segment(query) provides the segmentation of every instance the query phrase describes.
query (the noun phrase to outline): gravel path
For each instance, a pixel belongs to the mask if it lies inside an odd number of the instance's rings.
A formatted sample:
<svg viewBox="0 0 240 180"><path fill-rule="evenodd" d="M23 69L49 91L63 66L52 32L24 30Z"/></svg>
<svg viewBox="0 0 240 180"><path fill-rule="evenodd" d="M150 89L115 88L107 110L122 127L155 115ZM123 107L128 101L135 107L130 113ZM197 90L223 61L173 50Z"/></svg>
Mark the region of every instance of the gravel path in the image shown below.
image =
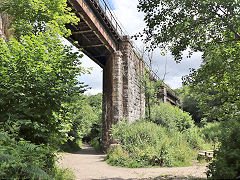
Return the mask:
<svg viewBox="0 0 240 180"><path fill-rule="evenodd" d="M84 143L82 151L77 152L72 154L68 153L64 153L61 160L59 160L59 166L64 168L68 168L72 170L75 174L78 180L95 180L99 179L110 180L116 180L149 179L183 179L202 178L206 178L205 172L207 167L203 166L180 167L166 168L127 168L113 167L104 162L105 155L97 152L92 148Z"/></svg>

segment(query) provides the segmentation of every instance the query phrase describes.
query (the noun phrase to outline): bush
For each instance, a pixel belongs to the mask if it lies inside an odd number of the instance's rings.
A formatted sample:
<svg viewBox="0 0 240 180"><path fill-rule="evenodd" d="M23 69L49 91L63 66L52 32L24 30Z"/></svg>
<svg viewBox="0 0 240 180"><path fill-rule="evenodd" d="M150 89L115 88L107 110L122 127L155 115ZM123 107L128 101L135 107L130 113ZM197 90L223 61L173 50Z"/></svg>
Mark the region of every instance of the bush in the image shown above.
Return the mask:
<svg viewBox="0 0 240 180"><path fill-rule="evenodd" d="M180 132L174 131L176 130L169 131L165 128L152 122L140 121L130 124L125 121L114 126L112 130L113 134L113 138L118 139L122 143L119 147L109 150L106 158L107 162L113 165L128 167L135 167L158 166L185 166L191 164L191 159L196 157L196 152L190 148L189 144L184 137L184 135Z"/></svg>
<svg viewBox="0 0 240 180"><path fill-rule="evenodd" d="M17 141L9 136L6 132L0 132L0 179L41 179L50 180L54 179L59 180L70 179L74 179L74 175L70 170L58 168L55 164L56 156L52 149L45 145L35 145L31 143L24 140Z"/></svg>
<svg viewBox="0 0 240 180"><path fill-rule="evenodd" d="M209 165L209 169L207 173L208 177L211 177L215 179L235 179L240 177L240 124L240 118L238 117L233 119L228 122L225 122L221 123L221 136L219 136L219 140L221 144L219 150L215 153L215 157L216 159Z"/></svg>
<svg viewBox="0 0 240 180"><path fill-rule="evenodd" d="M77 139L71 140L70 138L67 142L61 145L59 151L61 151L71 153L76 152L82 149L82 141L81 139Z"/></svg>
<svg viewBox="0 0 240 180"><path fill-rule="evenodd" d="M222 130L221 129L221 124L220 122L216 122L214 123L208 123L203 127L200 129L201 134L203 134L204 139L206 139L208 141L217 142L220 136Z"/></svg>
<svg viewBox="0 0 240 180"><path fill-rule="evenodd" d="M0 39L0 95L0 121L4 124L17 122L19 126L18 132L15 130L16 137L20 137L35 144L56 144L60 141L67 138L67 133L70 129L70 120L68 117L68 113L63 106L64 103L69 102L73 95L78 94L84 90L82 84L76 80L76 76L80 75L85 71L80 67L79 57L82 57L77 53L71 52L72 47L64 46L57 35L48 32L37 35L22 36L18 40L12 39L6 43L3 39Z"/></svg>
<svg viewBox="0 0 240 180"><path fill-rule="evenodd" d="M201 129L196 126L195 127L185 130L183 133L184 136L187 141L192 149L201 150L205 150L212 149L214 147L214 143L211 141L206 140L204 135L201 133Z"/></svg>
<svg viewBox="0 0 240 180"><path fill-rule="evenodd" d="M89 142L94 140L94 139L98 140L99 139L100 141L101 132L100 128L101 130L102 116L101 118L102 113L101 106L102 100L102 96L103 95L99 94L98 95L88 96L84 96L86 95L72 97L72 102L68 104L66 104L65 108L67 108L69 112L72 123L71 131L67 134L73 139L67 141L61 148L63 151L72 152L78 150L79 150L79 142L82 141L90 143ZM97 146L95 142L94 144L96 146Z"/></svg>
<svg viewBox="0 0 240 180"><path fill-rule="evenodd" d="M72 180L76 179L76 177L73 172L69 169L56 168L55 173L55 180Z"/></svg>
<svg viewBox="0 0 240 180"><path fill-rule="evenodd" d="M151 117L151 121L155 123L163 126L168 128L169 129L175 129L181 131L194 127L194 122L188 112L183 112L183 111L177 107L170 105L172 104L167 103L165 104L161 102L162 103L156 104L152 107Z"/></svg>
<svg viewBox="0 0 240 180"><path fill-rule="evenodd" d="M54 168L54 164L55 156L53 152L49 148L45 146L39 146L35 145L23 140L21 140L18 142L11 138L5 133L0 132L0 179L53 179L50 175L51 172Z"/></svg>

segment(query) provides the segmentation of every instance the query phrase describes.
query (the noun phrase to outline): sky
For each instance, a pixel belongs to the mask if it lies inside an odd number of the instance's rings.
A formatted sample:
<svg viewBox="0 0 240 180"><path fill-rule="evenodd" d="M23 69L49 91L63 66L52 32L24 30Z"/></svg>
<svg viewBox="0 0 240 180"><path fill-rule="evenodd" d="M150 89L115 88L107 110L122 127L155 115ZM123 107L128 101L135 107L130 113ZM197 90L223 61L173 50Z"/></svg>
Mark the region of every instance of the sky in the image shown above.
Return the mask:
<svg viewBox="0 0 240 180"><path fill-rule="evenodd" d="M181 63L176 63L171 55L167 53L164 57L160 54L160 50L156 49L153 55L153 68L160 78L163 78L165 74L165 82L173 89L180 88L182 85L182 79L181 81L182 76L188 75L190 72L190 68L194 68L196 69L200 67L201 61L201 53L194 53L191 58L186 58L188 52L184 52L184 57ZM110 4L113 9L112 11L114 12L118 19L126 30L130 36L131 36L139 32L144 28L145 24L143 20L144 14L137 11L138 0L106 0ZM78 79L91 87L85 94L96 94L102 92L102 70L99 66L86 56L80 60L82 60L82 66L87 68L92 67L91 74L82 75ZM139 40L134 42L140 50L143 46L143 43Z"/></svg>

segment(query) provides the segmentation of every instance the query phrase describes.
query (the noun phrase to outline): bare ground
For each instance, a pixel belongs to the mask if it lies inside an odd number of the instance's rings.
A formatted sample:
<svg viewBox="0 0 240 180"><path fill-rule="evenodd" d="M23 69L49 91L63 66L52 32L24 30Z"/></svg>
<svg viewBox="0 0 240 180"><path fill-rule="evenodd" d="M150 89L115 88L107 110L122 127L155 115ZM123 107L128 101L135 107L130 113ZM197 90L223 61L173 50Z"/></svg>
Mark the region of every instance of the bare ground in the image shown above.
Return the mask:
<svg viewBox="0 0 240 180"><path fill-rule="evenodd" d="M77 180L119 180L154 179L205 179L206 177L205 170L206 172L206 166L175 167L169 168L128 168L114 167L107 164L104 160L105 155L101 153L97 153L94 149L84 143L82 150L78 152L70 154L71 153L66 153L62 154L62 158L59 161L59 166L63 168L67 168L72 170L75 174Z"/></svg>

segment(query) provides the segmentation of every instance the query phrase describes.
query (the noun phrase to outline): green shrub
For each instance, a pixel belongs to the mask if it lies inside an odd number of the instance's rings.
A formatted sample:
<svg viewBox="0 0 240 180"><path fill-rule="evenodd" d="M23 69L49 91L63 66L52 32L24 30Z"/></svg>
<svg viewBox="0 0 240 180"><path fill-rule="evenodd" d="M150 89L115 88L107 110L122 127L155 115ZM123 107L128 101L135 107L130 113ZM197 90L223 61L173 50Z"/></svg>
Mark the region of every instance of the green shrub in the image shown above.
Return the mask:
<svg viewBox="0 0 240 180"><path fill-rule="evenodd" d="M97 151L100 151L101 150L100 141L99 143L99 138L97 137L93 139L88 143Z"/></svg>
<svg viewBox="0 0 240 180"><path fill-rule="evenodd" d="M18 142L11 138L5 133L0 132L0 179L53 179L50 175L51 172L54 168L54 164L55 156L53 152L49 148L45 146L39 146L35 145L23 140L21 140Z"/></svg>
<svg viewBox="0 0 240 180"><path fill-rule="evenodd" d="M62 104L70 101L71 96L81 93L84 89L82 85L75 77L83 73L84 69L80 65L79 61L80 53L71 52L72 47L62 45L58 35L54 35L50 31L37 35L22 36L18 39L12 39L7 42L0 38L0 97L0 122L7 123L18 123L19 127L13 134L26 140L36 144L56 144L63 140L68 138L68 133L70 130L70 120L68 117L68 113Z"/></svg>
<svg viewBox="0 0 240 180"><path fill-rule="evenodd" d="M206 140L204 135L202 134L201 133L201 129L196 126L195 127L188 129L183 132L183 134L189 144L191 148L198 150L205 150L212 149L214 143L211 142Z"/></svg>
<svg viewBox="0 0 240 180"><path fill-rule="evenodd" d="M31 143L24 140L17 141L13 138L11 138L8 134L4 132L0 132L0 179L12 179L16 180L25 179L39 179L50 180L55 179L57 180L74 179L74 175L70 170L58 168L55 164L56 156L53 150L45 145L35 145Z"/></svg>
<svg viewBox="0 0 240 180"><path fill-rule="evenodd" d="M170 105L172 104L167 103L165 104L161 102L162 103L156 104L152 107L151 114L151 121L155 123L163 126L168 128L169 129L175 129L181 131L194 127L194 122L188 112L183 112L183 111L177 107Z"/></svg>
<svg viewBox="0 0 240 180"><path fill-rule="evenodd" d="M182 133L174 130L170 131L163 127L152 122L140 121L130 124L126 121L124 121L114 126L112 130L113 134L113 138L118 139L121 143L120 147L114 149L110 149L106 158L107 162L111 164L126 167L135 167L158 166L185 166L191 164L191 159L196 157L196 153L191 147L186 139Z"/></svg>
<svg viewBox="0 0 240 180"><path fill-rule="evenodd" d="M204 138L205 139L209 141L216 142L217 142L221 134L221 123L219 122L216 122L212 123L208 123L203 127L200 129L201 134L203 134Z"/></svg>
<svg viewBox="0 0 240 180"><path fill-rule="evenodd" d="M221 136L219 136L219 140L221 144L219 149L216 153L215 157L216 159L209 165L209 169L207 173L208 177L212 177L214 179L235 179L240 177L240 124L240 117L231 120L227 122L224 122L220 124L221 130Z"/></svg>
<svg viewBox="0 0 240 180"><path fill-rule="evenodd" d="M128 164L130 164L129 161L132 161L127 151L125 151L121 146L117 146L119 147L113 148L108 150L108 153L105 159L107 163L112 164L110 165L122 166L129 167Z"/></svg>
<svg viewBox="0 0 240 180"><path fill-rule="evenodd" d="M69 169L56 168L55 173L55 178L53 179L58 180L72 180L76 179L76 177L73 172Z"/></svg>
<svg viewBox="0 0 240 180"><path fill-rule="evenodd" d="M65 143L60 146L60 151L66 152L70 153L79 151L80 149L81 151L82 145L82 140L80 139L75 139L73 140L69 140Z"/></svg>

